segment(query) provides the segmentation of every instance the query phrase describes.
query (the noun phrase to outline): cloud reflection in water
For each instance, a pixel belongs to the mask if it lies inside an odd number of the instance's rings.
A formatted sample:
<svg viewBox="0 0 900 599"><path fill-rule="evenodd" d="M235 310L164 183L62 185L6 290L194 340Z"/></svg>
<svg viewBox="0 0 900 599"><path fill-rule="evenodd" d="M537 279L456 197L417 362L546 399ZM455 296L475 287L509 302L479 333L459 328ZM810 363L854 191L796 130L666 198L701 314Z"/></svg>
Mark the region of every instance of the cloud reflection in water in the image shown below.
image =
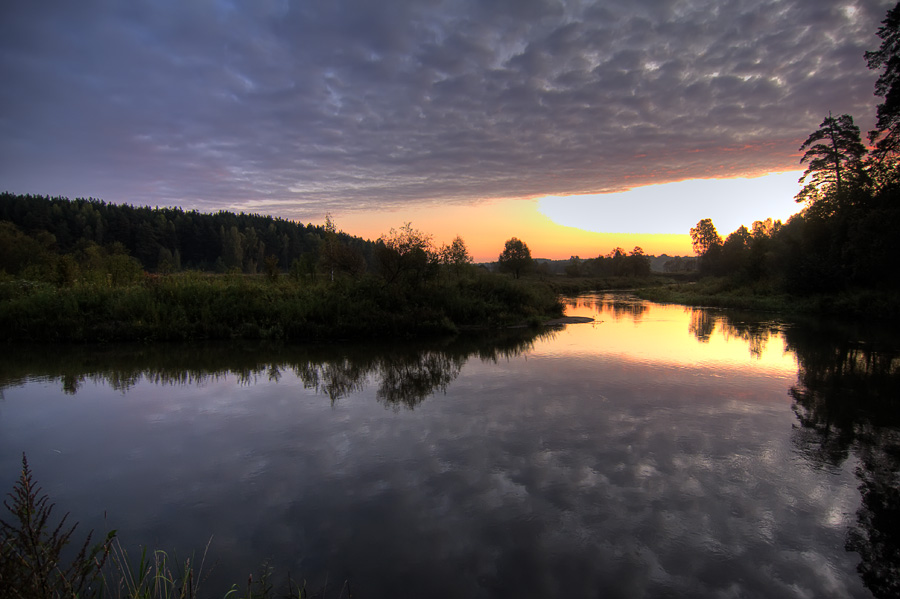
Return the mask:
<svg viewBox="0 0 900 599"><path fill-rule="evenodd" d="M209 585L230 582L268 557L278 573L307 577L312 582L351 580L355 591L371 596L476 597L596 596L793 597L867 596L856 571L858 556L843 549L860 504L853 459L816 469L798 449L790 390L799 380L781 361L787 333L776 326L753 327L718 320L706 343L693 336L691 310L638 304L610 306L596 302L600 324L571 326L543 339L509 339L488 348L446 346L403 350L326 349L324 354L231 352L171 386L147 367L115 389L101 374L68 373L79 386L75 397L67 397L39 381L7 387L0 439L3 457L26 448L33 466L60 503L93 528L104 526L95 512L99 496L124 540L190 550L213 536L212 552L220 562ZM686 360L722 343L738 345L726 360ZM672 359L652 361L663 349L682 348ZM629 353L636 337L655 344Z"/></svg>

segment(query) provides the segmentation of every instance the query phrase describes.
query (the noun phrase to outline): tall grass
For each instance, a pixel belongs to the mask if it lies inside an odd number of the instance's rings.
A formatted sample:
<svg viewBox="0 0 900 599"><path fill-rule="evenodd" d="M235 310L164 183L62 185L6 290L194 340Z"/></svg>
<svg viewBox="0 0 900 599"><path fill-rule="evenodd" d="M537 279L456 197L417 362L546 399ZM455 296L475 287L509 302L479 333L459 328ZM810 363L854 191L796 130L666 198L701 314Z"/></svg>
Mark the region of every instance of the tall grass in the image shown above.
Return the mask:
<svg viewBox="0 0 900 599"><path fill-rule="evenodd" d="M166 551L154 550L148 556L148 550L143 548L139 559L135 562L116 538L112 544L110 554L110 566L104 574L104 595L118 599L194 599L200 596L199 592L206 552L198 565L190 557L182 563L175 559L171 559Z"/></svg>

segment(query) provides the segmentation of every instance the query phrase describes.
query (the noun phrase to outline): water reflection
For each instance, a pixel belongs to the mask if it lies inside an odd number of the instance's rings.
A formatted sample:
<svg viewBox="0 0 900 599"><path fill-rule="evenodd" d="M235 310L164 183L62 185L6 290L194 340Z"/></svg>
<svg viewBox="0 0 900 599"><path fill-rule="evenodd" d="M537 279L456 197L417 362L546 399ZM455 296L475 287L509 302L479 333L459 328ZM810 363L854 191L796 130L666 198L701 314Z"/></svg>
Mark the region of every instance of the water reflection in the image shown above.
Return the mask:
<svg viewBox="0 0 900 599"><path fill-rule="evenodd" d="M554 329L509 329L504 331L479 334L473 333L436 343L409 343L402 345L287 346L274 344L116 345L89 347L62 346L49 353L44 347L19 347L0 362L0 389L21 384L29 378L58 381L64 394L75 395L85 383L105 383L117 391L127 392L142 381L163 385L202 384L228 377L236 377L240 384L250 386L262 380L278 382L285 371L295 374L305 387L327 397L333 402L363 390L370 384L377 385L376 397L386 405L412 408L437 392L446 391L471 356L490 363L516 356L532 348L537 340L553 338Z"/></svg>
<svg viewBox="0 0 900 599"><path fill-rule="evenodd" d="M862 558L858 570L864 582L876 598L900 597L900 353L897 346L897 337L881 331L862 331L857 327L831 328L796 327L789 330L787 336L789 346L796 352L799 364L798 383L789 392L795 401L794 408L799 422L794 439L799 450L817 468L837 468L853 455L857 461L856 475L859 480L862 503L857 513L857 523L848 536L847 549L858 552Z"/></svg>
<svg viewBox="0 0 900 599"><path fill-rule="evenodd" d="M103 528L106 508L127 540L191 550L213 537L223 585L270 557L278 571L350 580L367 595L444 597L625 596L757 597L850 596L890 596L897 592L898 515L897 363L892 338L781 323L747 314L652 304L626 297L609 295L571 299L568 313L595 316L595 322L537 335L524 329L431 343L304 347L263 345L113 346L52 352L19 348L0 359L0 386L10 398L0 405L0 475L12 470L24 448L62 506L83 518L86 528Z"/></svg>
<svg viewBox="0 0 900 599"><path fill-rule="evenodd" d="M716 313L707 309L688 308L691 314L690 331L700 342L709 342L717 329L726 337L736 337L746 341L752 355L761 356L771 335L784 335L787 350L795 354L798 365L798 378L790 393L798 423L793 430L793 443L812 467L838 471L848 459L855 456L862 503L856 514L857 522L848 533L846 549L860 553L859 575L875 597L892 598L900 596L900 352L895 331L857 325L823 325L809 322L788 327L779 323L758 320L731 312Z"/></svg>
<svg viewBox="0 0 900 599"><path fill-rule="evenodd" d="M568 298L563 302L567 309L567 314L571 313L571 309L588 308L606 316L611 316L614 321L627 319L635 323L640 322L649 309L649 304L632 296L620 294L592 294Z"/></svg>
<svg viewBox="0 0 900 599"><path fill-rule="evenodd" d="M746 342L751 355L759 360L765 352L770 338L781 335L785 328L783 323L766 319L760 319L757 315L734 311L716 311L706 308L689 307L684 309L690 313L690 333L701 342L708 343L718 329L726 340L734 338Z"/></svg>
<svg viewBox="0 0 900 599"><path fill-rule="evenodd" d="M847 534L846 550L858 552L861 558L858 571L864 583L875 597L892 598L900 596L900 352L898 332L890 328L845 324L807 322L790 325L734 311L717 311L704 308L683 308L690 315L688 331L701 343L707 344L716 336L745 341L752 357L761 358L772 337L783 337L786 350L795 356L798 370L797 382L789 391L798 423L793 429L793 444L812 467L839 471L848 459L854 458L862 503L856 514L856 523ZM632 302L618 303L614 296L601 301L583 300L572 305L590 305L616 317L633 312Z"/></svg>
<svg viewBox="0 0 900 599"><path fill-rule="evenodd" d="M716 326L716 320L713 314L707 310L691 308L691 320L689 329L690 333L696 337L700 342L708 342L712 336Z"/></svg>
<svg viewBox="0 0 900 599"><path fill-rule="evenodd" d="M569 298L565 303L568 315L593 317L595 324L566 331L564 338L572 340L567 346L573 354L586 352L626 356L656 365L666 364L680 368L709 367L738 369L736 376L741 377L752 371L765 370L772 376L793 375L796 371L795 356L785 348L783 332L785 324L765 315L650 303L628 295L608 293Z"/></svg>

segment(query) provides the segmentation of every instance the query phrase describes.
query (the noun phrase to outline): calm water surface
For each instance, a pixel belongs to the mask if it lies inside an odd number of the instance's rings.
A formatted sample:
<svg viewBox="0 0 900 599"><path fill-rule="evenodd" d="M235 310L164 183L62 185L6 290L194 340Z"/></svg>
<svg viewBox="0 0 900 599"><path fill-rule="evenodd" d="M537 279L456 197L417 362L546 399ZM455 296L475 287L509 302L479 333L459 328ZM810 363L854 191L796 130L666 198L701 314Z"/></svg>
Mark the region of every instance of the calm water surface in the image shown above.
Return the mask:
<svg viewBox="0 0 900 599"><path fill-rule="evenodd" d="M569 325L540 335L525 331L425 345L338 346L315 348L227 345L115 347L9 351L0 361L0 483L8 490L18 475L23 451L44 490L85 529L117 529L124 546L172 549L183 557L210 544L203 590L216 597L268 561L276 576L303 578L335 597L346 580L356 597L891 597L900 588L898 370L895 336L870 336L852 328L822 329L630 299L626 296L596 295L571 300L567 313L595 317L594 324Z"/></svg>

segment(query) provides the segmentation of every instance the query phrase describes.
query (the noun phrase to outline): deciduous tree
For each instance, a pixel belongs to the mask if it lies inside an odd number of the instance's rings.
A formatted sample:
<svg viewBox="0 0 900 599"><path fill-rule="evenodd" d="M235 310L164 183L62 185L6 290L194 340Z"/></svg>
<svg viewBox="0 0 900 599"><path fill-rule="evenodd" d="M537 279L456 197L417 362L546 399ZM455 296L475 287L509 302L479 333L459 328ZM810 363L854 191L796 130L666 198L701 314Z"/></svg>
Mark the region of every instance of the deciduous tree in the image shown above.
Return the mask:
<svg viewBox="0 0 900 599"><path fill-rule="evenodd" d="M398 230L392 228L389 233L379 238L375 253L382 276L389 282L394 282L400 279L406 279L411 283L417 283L429 277L433 269L437 267L438 255L434 248L432 236L412 227L411 223L407 222Z"/></svg>
<svg viewBox="0 0 900 599"><path fill-rule="evenodd" d="M439 253L441 263L448 267L459 277L465 268L474 261L469 253L464 241L460 236L456 236L449 246L443 245Z"/></svg>
<svg viewBox="0 0 900 599"><path fill-rule="evenodd" d="M700 220L696 227L690 229L690 234L692 241L692 247L695 253L699 256L706 254L712 247L722 245L722 239L717 232L715 226L710 218Z"/></svg>
<svg viewBox="0 0 900 599"><path fill-rule="evenodd" d="M503 271L512 273L515 279L519 279L520 275L529 270L533 265L533 260L528 246L522 241L514 237L505 242L504 248L498 259L499 268Z"/></svg>
<svg viewBox="0 0 900 599"><path fill-rule="evenodd" d="M635 246L627 259L628 265L628 275L639 277L645 277L650 275L651 269L651 262L650 257L646 255L641 247Z"/></svg>
<svg viewBox="0 0 900 599"><path fill-rule="evenodd" d="M319 258L321 266L325 272L329 273L330 279L334 280L335 271L342 272L355 277L364 273L366 268L365 259L357 249L350 246L340 238L344 234L339 234L330 214L326 214L325 238L322 244Z"/></svg>

